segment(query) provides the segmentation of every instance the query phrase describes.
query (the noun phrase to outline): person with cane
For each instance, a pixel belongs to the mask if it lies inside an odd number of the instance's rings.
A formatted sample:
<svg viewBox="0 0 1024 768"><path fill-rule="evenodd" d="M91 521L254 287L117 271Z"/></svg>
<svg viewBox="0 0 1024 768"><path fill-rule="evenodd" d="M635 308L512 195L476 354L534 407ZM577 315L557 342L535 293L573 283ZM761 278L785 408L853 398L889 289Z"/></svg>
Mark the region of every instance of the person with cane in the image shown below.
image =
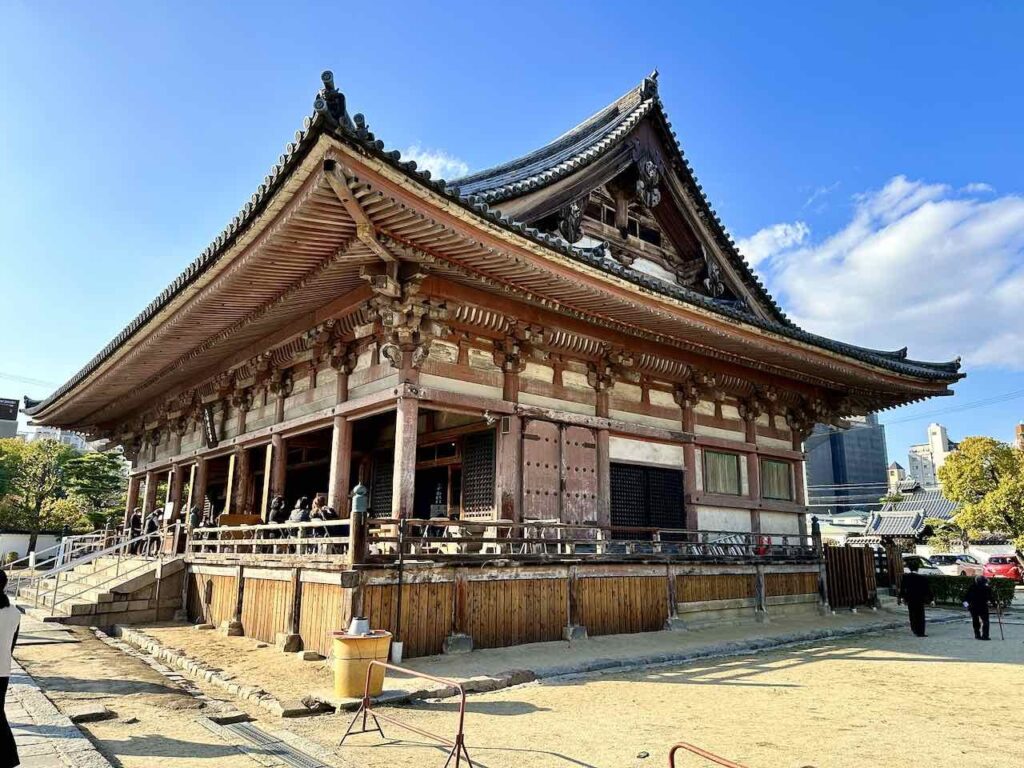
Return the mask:
<svg viewBox="0 0 1024 768"><path fill-rule="evenodd" d="M965 593L963 605L969 610L976 639L986 641L990 640L989 633L990 622L989 605L996 605L995 597L987 578L979 575ZM1000 628L1002 628L1000 614Z"/></svg>

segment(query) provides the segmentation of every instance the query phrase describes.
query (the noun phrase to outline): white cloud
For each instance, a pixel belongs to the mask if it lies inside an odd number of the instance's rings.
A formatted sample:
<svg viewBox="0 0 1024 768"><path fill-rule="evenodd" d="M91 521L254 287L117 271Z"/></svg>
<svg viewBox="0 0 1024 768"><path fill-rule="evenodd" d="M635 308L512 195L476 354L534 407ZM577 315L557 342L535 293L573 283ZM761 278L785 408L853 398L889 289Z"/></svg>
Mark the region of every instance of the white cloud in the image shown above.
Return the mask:
<svg viewBox="0 0 1024 768"><path fill-rule="evenodd" d="M416 162L420 170L429 170L434 179L452 180L468 174L469 168L467 163L443 150L437 149L424 149L419 144L415 144L402 151L402 159L406 161L411 160Z"/></svg>
<svg viewBox="0 0 1024 768"><path fill-rule="evenodd" d="M995 188L990 184L982 182L973 182L966 185L962 188L962 191L969 194L991 194L995 192Z"/></svg>
<svg viewBox="0 0 1024 768"><path fill-rule="evenodd" d="M809 227L802 220L794 223L781 223L761 230L749 238L741 240L736 244L750 265L756 265L765 259L777 253L802 243L810 233Z"/></svg>
<svg viewBox="0 0 1024 768"><path fill-rule="evenodd" d="M814 190L804 203L803 207L807 208L816 202L828 196L840 186L840 182L837 181L829 185L821 186ZM818 207L820 208L824 207L823 205Z"/></svg>
<svg viewBox="0 0 1024 768"><path fill-rule="evenodd" d="M806 234L788 244L776 233L806 229L802 221L768 227L745 241L764 246L757 254L771 289L793 319L812 332L886 350L909 345L911 356L921 359L949 359L962 354L967 365L992 365L1024 370L1024 204L1024 197L1011 195L982 200L942 184L929 184L897 175L881 189L855 196L851 220L838 231L816 242Z"/></svg>

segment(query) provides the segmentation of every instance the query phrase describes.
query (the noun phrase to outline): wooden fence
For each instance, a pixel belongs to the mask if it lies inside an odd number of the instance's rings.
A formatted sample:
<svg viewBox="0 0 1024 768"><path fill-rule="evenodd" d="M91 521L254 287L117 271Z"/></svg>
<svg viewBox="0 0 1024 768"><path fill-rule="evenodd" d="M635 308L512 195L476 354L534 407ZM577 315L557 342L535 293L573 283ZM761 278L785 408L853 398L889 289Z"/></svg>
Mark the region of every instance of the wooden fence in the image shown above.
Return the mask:
<svg viewBox="0 0 1024 768"><path fill-rule="evenodd" d="M853 608L866 605L875 605L877 600L875 561L873 550L868 547L836 546L825 546L824 553L827 573L828 601L832 608Z"/></svg>

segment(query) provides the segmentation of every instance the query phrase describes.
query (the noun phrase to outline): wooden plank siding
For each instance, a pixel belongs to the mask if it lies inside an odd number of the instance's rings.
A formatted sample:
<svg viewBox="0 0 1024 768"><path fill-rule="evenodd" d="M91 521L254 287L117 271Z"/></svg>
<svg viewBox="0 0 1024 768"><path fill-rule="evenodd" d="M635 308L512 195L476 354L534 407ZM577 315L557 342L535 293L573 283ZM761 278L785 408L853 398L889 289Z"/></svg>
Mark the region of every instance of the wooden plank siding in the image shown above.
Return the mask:
<svg viewBox="0 0 1024 768"><path fill-rule="evenodd" d="M653 576L625 577L600 577L580 578L577 582L577 599L578 623L586 627L589 636L656 631L663 629L668 616L667 586L665 577Z"/></svg>
<svg viewBox="0 0 1024 768"><path fill-rule="evenodd" d="M568 581L563 578L468 581L465 589L467 632L472 636L475 648L496 648L528 643L560 640L567 622Z"/></svg>
<svg viewBox="0 0 1024 768"><path fill-rule="evenodd" d="M232 576L189 573L190 583L188 589L188 613L190 620L199 623L208 623L217 626L233 618L236 596L236 577Z"/></svg>
<svg viewBox="0 0 1024 768"><path fill-rule="evenodd" d="M756 597L756 574L703 574L681 575L676 577L676 595L678 603L690 603L723 600L751 598Z"/></svg>
<svg viewBox="0 0 1024 768"><path fill-rule="evenodd" d="M332 643L331 632L346 629L351 621L351 590L336 584L305 582L301 586L301 603L299 627L304 649L315 651L325 656L330 656Z"/></svg>
<svg viewBox="0 0 1024 768"><path fill-rule="evenodd" d="M429 583L404 584L402 588L401 638L404 643L403 655L410 657L440 654L443 649L444 640L452 633L452 615L454 588L453 582L427 582ZM372 629L383 629L396 633L397 585L374 585L363 588L363 614L368 618Z"/></svg>
<svg viewBox="0 0 1024 768"><path fill-rule="evenodd" d="M289 631L288 621L294 596L292 582L288 581L245 577L242 612L242 625L245 636L269 643L275 643L277 633L285 633Z"/></svg>
<svg viewBox="0 0 1024 768"><path fill-rule="evenodd" d="M766 597L797 595L816 594L818 590L818 582L819 576L817 572L796 572L792 573L765 573Z"/></svg>

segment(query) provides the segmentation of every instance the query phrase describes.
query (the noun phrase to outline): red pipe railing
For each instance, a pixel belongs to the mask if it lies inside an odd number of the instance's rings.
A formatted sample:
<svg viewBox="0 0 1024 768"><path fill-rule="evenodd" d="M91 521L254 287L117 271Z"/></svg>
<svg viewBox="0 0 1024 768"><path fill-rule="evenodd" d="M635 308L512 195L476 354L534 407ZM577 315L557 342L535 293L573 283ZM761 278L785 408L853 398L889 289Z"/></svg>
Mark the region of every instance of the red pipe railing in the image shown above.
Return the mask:
<svg viewBox="0 0 1024 768"><path fill-rule="evenodd" d="M669 768L675 768L676 764L675 759L676 753L680 751L686 751L702 758L707 761L726 768L745 768L744 766L721 757L696 746L686 743L680 742L672 747L669 754Z"/></svg>
<svg viewBox="0 0 1024 768"><path fill-rule="evenodd" d="M361 703L339 744L343 744L349 735L376 731L385 739L380 720L438 742L451 748L444 767L451 765L454 757L454 768L459 768L463 757L468 768L473 766L464 742L464 728L466 701L466 694L462 684L455 680L434 676L403 667L372 659L367 668L365 687ZM450 740L399 720L378 710L372 712L372 699L370 695L371 674L375 666L384 668L440 683L456 689L460 698L458 728L454 740ZM360 730L353 731L353 727L362 715L362 725ZM371 717L375 727L368 727L368 721Z"/></svg>

